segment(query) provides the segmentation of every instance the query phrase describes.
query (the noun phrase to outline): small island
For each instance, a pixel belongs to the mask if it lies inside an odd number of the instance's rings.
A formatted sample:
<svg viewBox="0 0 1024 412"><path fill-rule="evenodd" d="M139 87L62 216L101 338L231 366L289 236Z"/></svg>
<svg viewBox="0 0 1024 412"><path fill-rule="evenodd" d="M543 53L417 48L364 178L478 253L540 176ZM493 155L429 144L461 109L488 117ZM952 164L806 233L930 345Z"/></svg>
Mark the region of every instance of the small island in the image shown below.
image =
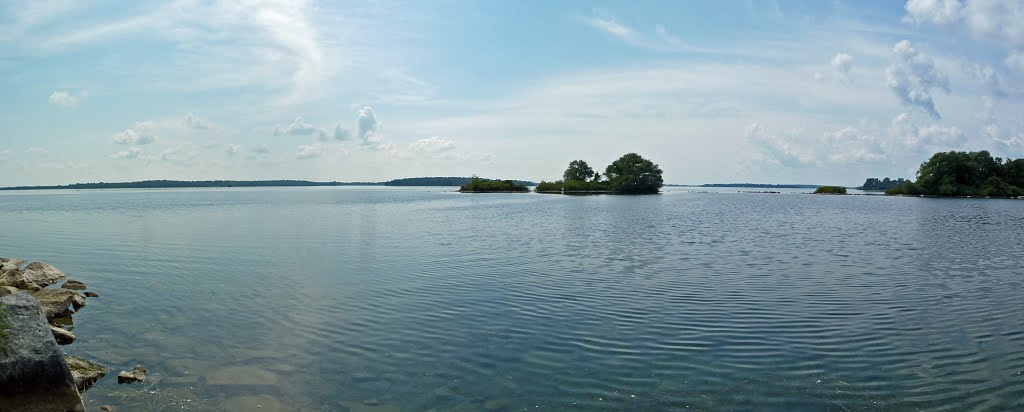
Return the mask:
<svg viewBox="0 0 1024 412"><path fill-rule="evenodd" d="M606 167L604 176L594 170L583 160L573 160L563 174L563 179L552 182L541 181L536 187L535 191L539 193L572 194L657 194L663 185L662 171L658 165L635 153L628 153Z"/></svg>
<svg viewBox="0 0 1024 412"><path fill-rule="evenodd" d="M886 195L936 196L949 197L977 197L1018 198L1024 196L1024 159L1008 160L993 156L986 150L975 152L963 152L953 151L937 153L921 165L917 173L917 180L886 190Z"/></svg>
<svg viewBox="0 0 1024 412"><path fill-rule="evenodd" d="M511 180L500 180L482 179L474 175L471 177L469 182L461 186L459 192L464 193L520 193L529 192L529 187Z"/></svg>
<svg viewBox="0 0 1024 412"><path fill-rule="evenodd" d="M837 195L847 195L847 188L840 186L820 186L812 193L814 194Z"/></svg>

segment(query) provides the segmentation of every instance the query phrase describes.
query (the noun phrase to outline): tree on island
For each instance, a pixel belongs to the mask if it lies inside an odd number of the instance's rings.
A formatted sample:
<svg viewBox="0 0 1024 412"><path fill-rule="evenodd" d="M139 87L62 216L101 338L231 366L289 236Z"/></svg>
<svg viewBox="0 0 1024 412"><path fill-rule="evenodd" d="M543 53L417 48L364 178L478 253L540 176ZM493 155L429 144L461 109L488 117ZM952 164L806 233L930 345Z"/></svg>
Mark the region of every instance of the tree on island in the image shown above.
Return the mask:
<svg viewBox="0 0 1024 412"><path fill-rule="evenodd" d="M519 184L511 180L494 180L482 179L475 175L470 178L470 182L460 187L460 192L475 193L495 193L518 192L527 192L530 190L527 186Z"/></svg>
<svg viewBox="0 0 1024 412"><path fill-rule="evenodd" d="M895 180L891 180L888 176L883 179L873 178L868 178L862 186L857 189L868 191L882 191L902 186L910 182L910 181L903 178L899 178Z"/></svg>
<svg viewBox="0 0 1024 412"><path fill-rule="evenodd" d="M583 160L573 160L563 174L563 179L566 181L588 181L594 178L596 172Z"/></svg>
<svg viewBox="0 0 1024 412"><path fill-rule="evenodd" d="M937 153L921 165L917 174L917 181L908 183L902 186L886 190L886 194L956 196L1024 197L1024 159L1009 160L1004 162L1002 158L992 156L988 151L968 152L949 151Z"/></svg>
<svg viewBox="0 0 1024 412"><path fill-rule="evenodd" d="M635 153L630 153L621 157L606 168L605 175L612 190L617 193L632 194L639 194L658 193L659 189L663 186L662 171L657 165Z"/></svg>

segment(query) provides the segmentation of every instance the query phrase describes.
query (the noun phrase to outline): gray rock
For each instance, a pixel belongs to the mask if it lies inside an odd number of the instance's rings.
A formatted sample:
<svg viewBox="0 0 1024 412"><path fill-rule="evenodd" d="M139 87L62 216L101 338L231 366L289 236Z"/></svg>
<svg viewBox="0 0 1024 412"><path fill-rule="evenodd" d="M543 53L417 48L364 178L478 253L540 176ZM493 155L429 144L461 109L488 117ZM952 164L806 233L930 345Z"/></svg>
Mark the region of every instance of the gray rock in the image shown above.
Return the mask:
<svg viewBox="0 0 1024 412"><path fill-rule="evenodd" d="M21 290L10 286L0 286L0 296L6 296L4 295L14 294L22 292Z"/></svg>
<svg viewBox="0 0 1024 412"><path fill-rule="evenodd" d="M1 263L0 264L0 275L5 275L9 272L15 271L18 270L18 266L8 262L3 262Z"/></svg>
<svg viewBox="0 0 1024 412"><path fill-rule="evenodd" d="M88 298L99 298L100 296L100 295L94 292L88 291L86 292L84 292L84 296Z"/></svg>
<svg viewBox="0 0 1024 412"><path fill-rule="evenodd" d="M52 321L57 318L65 317L71 315L70 305L84 302L84 297L76 292L64 289L56 289L50 288L37 291L33 293L34 297L38 300L44 315L48 321ZM81 302L76 301L81 300Z"/></svg>
<svg viewBox="0 0 1024 412"><path fill-rule="evenodd" d="M26 411L30 412L53 411L85 411L84 406L64 357L54 338L35 298L29 294L19 293L0 297L0 305L3 309L5 323L8 328L4 351L0 351L0 411Z"/></svg>
<svg viewBox="0 0 1024 412"><path fill-rule="evenodd" d="M50 328L53 335L56 341L60 345L67 345L73 343L77 337L73 333L65 329L51 325Z"/></svg>
<svg viewBox="0 0 1024 412"><path fill-rule="evenodd" d="M75 280L68 280L60 287L64 289L75 290L83 290L87 289L87 285L82 282Z"/></svg>
<svg viewBox="0 0 1024 412"><path fill-rule="evenodd" d="M128 383L132 383L137 382L144 381L146 378L147 369L140 365L136 365L130 372L126 371L121 371L118 375L118 384Z"/></svg>
<svg viewBox="0 0 1024 412"><path fill-rule="evenodd" d="M76 386L80 392L84 392L93 386L98 380L106 375L109 370L104 366L75 356L65 355L66 361L71 371L72 376Z"/></svg>
<svg viewBox="0 0 1024 412"><path fill-rule="evenodd" d="M9 270L0 275L0 286L11 286L32 291L37 291L66 277L61 271L51 265L39 262L32 262L22 269ZM7 266L10 262L5 263Z"/></svg>

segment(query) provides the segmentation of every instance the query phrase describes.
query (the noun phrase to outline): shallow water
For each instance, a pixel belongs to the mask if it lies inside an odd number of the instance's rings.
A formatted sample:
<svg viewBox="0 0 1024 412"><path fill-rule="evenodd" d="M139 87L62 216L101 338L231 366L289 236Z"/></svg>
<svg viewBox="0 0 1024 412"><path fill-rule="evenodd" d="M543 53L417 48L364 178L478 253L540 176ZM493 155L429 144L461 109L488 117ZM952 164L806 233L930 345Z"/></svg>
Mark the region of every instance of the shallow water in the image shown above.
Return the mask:
<svg viewBox="0 0 1024 412"><path fill-rule="evenodd" d="M84 396L91 410L106 403L129 410L349 410L779 410L1024 410L1024 201L734 193L694 193L692 189L670 188L663 195L638 197L452 193L449 188L379 188L375 187L17 192L0 193L0 255L50 262L102 295L75 317L78 341L65 350L116 369ZM115 373L136 364L148 366L151 378L145 385L116 385Z"/></svg>

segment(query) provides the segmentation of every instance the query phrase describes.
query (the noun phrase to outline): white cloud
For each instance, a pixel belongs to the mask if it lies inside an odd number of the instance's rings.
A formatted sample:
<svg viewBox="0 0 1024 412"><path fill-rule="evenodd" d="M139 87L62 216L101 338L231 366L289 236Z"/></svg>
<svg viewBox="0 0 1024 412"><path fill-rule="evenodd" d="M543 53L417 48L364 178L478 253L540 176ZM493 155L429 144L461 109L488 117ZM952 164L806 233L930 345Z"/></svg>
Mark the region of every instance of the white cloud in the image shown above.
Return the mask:
<svg viewBox="0 0 1024 412"><path fill-rule="evenodd" d="M904 18L905 22L921 23L924 22L936 24L948 24L954 22L962 17L963 5L959 0L908 0L905 7L908 14Z"/></svg>
<svg viewBox="0 0 1024 412"><path fill-rule="evenodd" d="M1003 85L1003 81L1000 75L992 66L974 63L972 64L964 64L963 69L965 73L982 83L988 90L991 93L998 97L1005 97L1007 92Z"/></svg>
<svg viewBox="0 0 1024 412"><path fill-rule="evenodd" d="M853 66L853 58L851 55L844 53L838 53L831 59L830 63L837 76L844 81L848 81L851 70Z"/></svg>
<svg viewBox="0 0 1024 412"><path fill-rule="evenodd" d="M198 152L192 144L188 143L184 143L165 149L161 154L160 159L166 162L177 163L190 163L198 157Z"/></svg>
<svg viewBox="0 0 1024 412"><path fill-rule="evenodd" d="M379 131L381 127L381 123L377 119L372 107L365 106L359 110L357 121L357 137L361 140L363 144L369 144L373 142L379 141Z"/></svg>
<svg viewBox="0 0 1024 412"><path fill-rule="evenodd" d="M237 144L230 144L226 147L225 151L227 155L232 156L236 155L239 151L241 146Z"/></svg>
<svg viewBox="0 0 1024 412"><path fill-rule="evenodd" d="M143 122L137 122L135 126L112 135L113 142L116 144L130 145L134 146L150 144L157 140L155 133L156 125L151 122L145 121Z"/></svg>
<svg viewBox="0 0 1024 412"><path fill-rule="evenodd" d="M768 132L766 128L758 123L752 123L746 130L744 135L746 139L761 149L768 160L785 167L806 167L814 164L814 159L813 154L807 151L791 137L781 136Z"/></svg>
<svg viewBox="0 0 1024 412"><path fill-rule="evenodd" d="M181 126L186 129L197 130L206 130L211 128L211 124L207 121L198 117L194 113L189 113L181 120Z"/></svg>
<svg viewBox="0 0 1024 412"><path fill-rule="evenodd" d="M269 154L271 151L269 147L265 144L260 144L260 145L253 147L252 151L257 154L266 155L264 154Z"/></svg>
<svg viewBox="0 0 1024 412"><path fill-rule="evenodd" d="M326 130L306 123L302 117L297 117L293 122L287 126L275 126L274 131L275 136L287 135L304 136L316 135L319 139L325 139L328 134Z"/></svg>
<svg viewBox="0 0 1024 412"><path fill-rule="evenodd" d="M46 149L41 147L31 147L26 150L27 153L45 154L50 152Z"/></svg>
<svg viewBox="0 0 1024 412"><path fill-rule="evenodd" d="M1024 51L1016 51L1009 54L1007 58L1004 60L1004 64L1009 68L1020 75L1024 75Z"/></svg>
<svg viewBox="0 0 1024 412"><path fill-rule="evenodd" d="M60 91L55 91L50 95L48 100L50 104L53 104L68 107L76 106L82 96L83 98L85 94L84 92L77 95L67 91L59 90Z"/></svg>
<svg viewBox="0 0 1024 412"><path fill-rule="evenodd" d="M825 133L822 137L823 148L828 151L827 158L831 163L845 164L883 161L887 159L882 143L876 136L864 132L852 126L847 126L835 131Z"/></svg>
<svg viewBox="0 0 1024 412"><path fill-rule="evenodd" d="M453 150L457 147L455 141L441 138L439 137L430 137L421 139L409 144L409 150L413 152L435 153L440 152Z"/></svg>
<svg viewBox="0 0 1024 412"><path fill-rule="evenodd" d="M890 133L895 142L910 150L920 153L932 151L950 150L962 148L967 141L965 133L959 128L955 126L946 126L932 122L923 123L914 121L908 113L901 113L894 118L890 126Z"/></svg>
<svg viewBox="0 0 1024 412"><path fill-rule="evenodd" d="M683 40L670 33L668 29L661 25L655 25L651 31L640 31L618 22L614 19L606 17L591 16L589 17L578 17L577 20L588 26L604 33L632 46L660 52L680 52L684 51L697 52L704 52L709 51L692 46Z"/></svg>
<svg viewBox="0 0 1024 412"><path fill-rule="evenodd" d="M341 122L337 123L333 133L333 137L335 140L344 141L351 139L352 135L351 131L346 128L342 126Z"/></svg>
<svg viewBox="0 0 1024 412"><path fill-rule="evenodd" d="M117 152L110 155L111 158L116 159L126 159L124 160L133 159L137 159L143 154L143 150L140 147L132 146L123 151Z"/></svg>
<svg viewBox="0 0 1024 412"><path fill-rule="evenodd" d="M942 118L937 110L931 93L933 89L937 89L950 92L949 78L936 68L934 62L930 56L916 50L909 41L904 40L895 44L892 51L895 62L886 68L886 74L887 84L905 106L917 107L936 119Z"/></svg>
<svg viewBox="0 0 1024 412"><path fill-rule="evenodd" d="M325 145L317 143L307 145L302 145L298 147L296 154L296 159L312 159L321 157L326 154L327 150Z"/></svg>

